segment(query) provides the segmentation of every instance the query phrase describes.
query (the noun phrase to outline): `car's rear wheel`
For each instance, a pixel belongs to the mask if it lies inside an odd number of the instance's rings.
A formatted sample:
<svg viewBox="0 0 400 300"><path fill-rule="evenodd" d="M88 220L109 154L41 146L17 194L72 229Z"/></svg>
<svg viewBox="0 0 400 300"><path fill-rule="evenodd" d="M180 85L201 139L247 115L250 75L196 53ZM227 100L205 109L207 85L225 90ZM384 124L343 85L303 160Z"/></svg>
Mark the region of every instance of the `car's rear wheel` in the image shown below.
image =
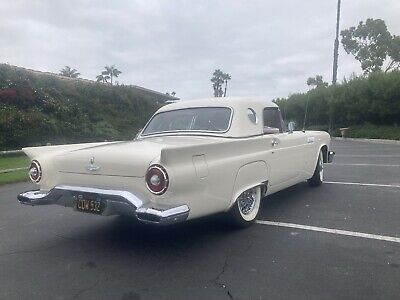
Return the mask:
<svg viewBox="0 0 400 300"><path fill-rule="evenodd" d="M313 175L308 181L309 185L314 187L319 186L323 183L324 177L324 169L323 154L322 149L319 154L319 155L316 167Z"/></svg>
<svg viewBox="0 0 400 300"><path fill-rule="evenodd" d="M236 200L229 212L229 218L231 222L230 223L236 227L240 228L244 228L249 226L254 223L258 214L261 200L261 187L257 186L249 189L245 191L241 194L239 196Z"/></svg>

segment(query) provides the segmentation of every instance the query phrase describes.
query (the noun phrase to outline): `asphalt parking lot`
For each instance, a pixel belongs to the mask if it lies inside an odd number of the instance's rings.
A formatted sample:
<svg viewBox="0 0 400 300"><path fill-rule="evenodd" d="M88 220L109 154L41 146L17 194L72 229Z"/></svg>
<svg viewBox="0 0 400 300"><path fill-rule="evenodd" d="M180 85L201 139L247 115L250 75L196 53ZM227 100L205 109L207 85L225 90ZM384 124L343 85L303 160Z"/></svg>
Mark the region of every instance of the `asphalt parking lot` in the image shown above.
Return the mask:
<svg viewBox="0 0 400 300"><path fill-rule="evenodd" d="M234 231L222 225L218 217L212 217L172 227L157 228L140 226L119 217L101 217L77 213L59 206L29 207L18 204L16 195L32 186L28 183L7 185L0 188L0 299L262 299L400 299L400 145L347 141L333 141L332 148L337 154L333 164L325 167L325 183L320 188L311 188L303 183L264 199L257 224L245 230Z"/></svg>

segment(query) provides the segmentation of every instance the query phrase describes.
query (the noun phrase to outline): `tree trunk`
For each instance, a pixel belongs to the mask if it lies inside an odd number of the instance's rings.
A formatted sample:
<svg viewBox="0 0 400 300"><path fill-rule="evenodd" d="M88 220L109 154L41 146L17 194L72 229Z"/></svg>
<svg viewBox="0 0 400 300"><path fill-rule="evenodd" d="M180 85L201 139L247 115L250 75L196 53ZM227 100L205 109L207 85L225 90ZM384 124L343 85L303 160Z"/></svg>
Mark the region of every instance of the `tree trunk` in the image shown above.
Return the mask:
<svg viewBox="0 0 400 300"><path fill-rule="evenodd" d="M225 84L224 97L226 97L227 87L227 80L225 80Z"/></svg>

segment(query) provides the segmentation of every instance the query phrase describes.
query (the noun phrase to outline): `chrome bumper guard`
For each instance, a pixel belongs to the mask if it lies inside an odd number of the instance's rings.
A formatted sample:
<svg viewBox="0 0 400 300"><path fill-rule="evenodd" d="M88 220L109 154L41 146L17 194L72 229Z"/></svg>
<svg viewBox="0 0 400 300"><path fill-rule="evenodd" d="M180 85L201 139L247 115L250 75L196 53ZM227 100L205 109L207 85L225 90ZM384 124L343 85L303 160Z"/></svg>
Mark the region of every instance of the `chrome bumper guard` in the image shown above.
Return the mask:
<svg viewBox="0 0 400 300"><path fill-rule="evenodd" d="M327 161L328 163L332 163L335 153L334 151L329 151L328 153L328 157Z"/></svg>
<svg viewBox="0 0 400 300"><path fill-rule="evenodd" d="M140 221L146 223L165 225L181 222L186 220L189 214L190 208L186 205L173 206L169 205L161 205L149 202L145 203L139 198L130 192L126 191L111 190L94 188L71 186L57 186L49 191L44 191L38 190L25 192L18 195L18 199L20 203L33 206L40 205L47 205L54 204L73 208L77 211L77 196L81 193L87 193L99 195L106 203L105 210L100 214L105 216L116 215L123 215L135 217Z"/></svg>

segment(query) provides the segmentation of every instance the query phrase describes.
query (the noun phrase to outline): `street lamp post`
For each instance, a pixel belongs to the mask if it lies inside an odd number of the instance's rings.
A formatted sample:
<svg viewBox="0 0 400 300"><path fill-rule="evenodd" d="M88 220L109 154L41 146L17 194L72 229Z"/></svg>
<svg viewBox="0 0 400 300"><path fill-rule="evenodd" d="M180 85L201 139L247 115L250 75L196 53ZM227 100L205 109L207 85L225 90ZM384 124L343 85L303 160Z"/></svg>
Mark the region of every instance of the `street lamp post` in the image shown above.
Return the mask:
<svg viewBox="0 0 400 300"><path fill-rule="evenodd" d="M333 69L332 85L336 84L337 80L338 59L339 37L339 30L340 14L341 0L338 0L337 11L336 31L336 36L334 44L334 50Z"/></svg>

